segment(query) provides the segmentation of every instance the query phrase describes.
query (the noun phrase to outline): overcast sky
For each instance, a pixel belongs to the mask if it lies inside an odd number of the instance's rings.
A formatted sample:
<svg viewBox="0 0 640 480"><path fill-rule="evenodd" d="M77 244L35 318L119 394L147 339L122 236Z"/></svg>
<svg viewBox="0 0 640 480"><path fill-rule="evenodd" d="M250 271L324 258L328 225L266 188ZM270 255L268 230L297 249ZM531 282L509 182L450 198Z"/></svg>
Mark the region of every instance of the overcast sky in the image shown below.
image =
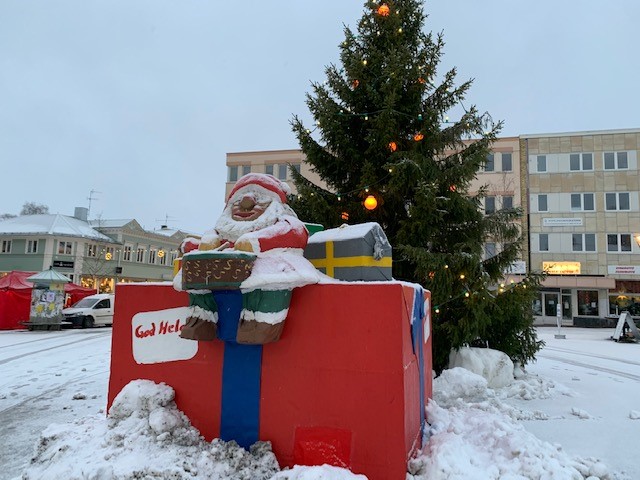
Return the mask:
<svg viewBox="0 0 640 480"><path fill-rule="evenodd" d="M360 0L279 0L274 2L195 0L0 0L0 213L18 214L25 202L45 203L52 213L72 215L76 206L88 207L92 196L90 216L108 219L134 218L151 231L167 221L169 226L200 234L213 225L223 208L226 173L225 156L228 152L299 148L289 123L294 114L310 119L304 100L312 81L324 81L324 66L337 61L344 23L355 30L365 2ZM612 129L638 128L640 64L638 60L639 0L426 0L427 30L444 33L446 44L440 71L457 66L460 80L476 79L466 102L505 122L502 135Z"/></svg>

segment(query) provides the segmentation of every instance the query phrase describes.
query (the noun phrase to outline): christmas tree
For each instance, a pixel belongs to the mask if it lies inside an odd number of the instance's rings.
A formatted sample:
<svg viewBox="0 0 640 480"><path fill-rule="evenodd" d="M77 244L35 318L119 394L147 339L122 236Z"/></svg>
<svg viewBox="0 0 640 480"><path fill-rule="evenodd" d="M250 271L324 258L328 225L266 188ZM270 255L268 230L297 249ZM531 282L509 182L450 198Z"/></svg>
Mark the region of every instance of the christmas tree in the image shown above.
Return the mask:
<svg viewBox="0 0 640 480"><path fill-rule="evenodd" d="M316 124L309 128L295 115L291 124L310 166L326 184L325 189L292 170L298 193L290 202L302 219L332 227L345 223L377 222L383 227L394 249L393 278L420 283L432 292L434 341L434 364L437 372L446 366L450 349L477 342L501 349L523 364L530 360L541 346L532 327L531 302L540 278L531 275L518 284L499 286L506 269L518 258L521 243L520 210L502 210L486 216L482 209L483 189L471 195L468 189L485 162L502 124L474 107L462 105L473 81L456 84L456 68L440 74L438 70L445 42L442 34L425 33L426 18L421 0L390 0L383 3L367 2L355 33L345 26L345 38L340 47L340 64L326 67L326 82L312 84L312 93L307 94L307 104ZM484 243L490 240L503 246L499 254L484 260ZM456 121L448 121L454 111L460 112Z"/></svg>

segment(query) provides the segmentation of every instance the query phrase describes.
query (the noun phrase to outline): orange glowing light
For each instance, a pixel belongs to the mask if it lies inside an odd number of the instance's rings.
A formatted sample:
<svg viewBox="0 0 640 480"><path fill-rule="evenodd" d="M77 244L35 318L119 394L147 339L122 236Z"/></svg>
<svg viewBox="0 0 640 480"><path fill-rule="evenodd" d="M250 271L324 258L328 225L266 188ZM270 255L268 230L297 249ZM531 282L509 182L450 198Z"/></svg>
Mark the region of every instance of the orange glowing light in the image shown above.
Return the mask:
<svg viewBox="0 0 640 480"><path fill-rule="evenodd" d="M378 7L377 12L380 16L386 17L389 15L390 11L390 9L388 5L386 4L382 4Z"/></svg>
<svg viewBox="0 0 640 480"><path fill-rule="evenodd" d="M364 201L364 205L367 210L373 210L377 207L378 203L376 198L372 195L368 195Z"/></svg>
<svg viewBox="0 0 640 480"><path fill-rule="evenodd" d="M341 215L341 219L346 220L350 219L349 218L349 216L348 212L342 212Z"/></svg>
<svg viewBox="0 0 640 480"><path fill-rule="evenodd" d="M415 142L416 141L421 141L424 137L425 136L421 133L419 132L415 134L413 138Z"/></svg>
<svg viewBox="0 0 640 480"><path fill-rule="evenodd" d="M389 149L391 152L395 152L397 150L397 146L396 142L393 142L393 141L388 144Z"/></svg>

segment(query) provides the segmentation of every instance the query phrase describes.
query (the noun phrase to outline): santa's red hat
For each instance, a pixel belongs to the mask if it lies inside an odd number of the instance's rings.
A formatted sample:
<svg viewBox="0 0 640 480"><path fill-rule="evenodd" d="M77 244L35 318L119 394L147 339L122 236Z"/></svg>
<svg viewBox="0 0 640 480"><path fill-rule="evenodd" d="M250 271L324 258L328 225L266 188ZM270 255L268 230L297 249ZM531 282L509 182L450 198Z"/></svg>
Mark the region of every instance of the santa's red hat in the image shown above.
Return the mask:
<svg viewBox="0 0 640 480"><path fill-rule="evenodd" d="M227 204L233 199L239 198L243 194L257 188L261 189L267 193L274 195L283 203L287 203L287 195L291 193L290 188L287 183L281 181L272 175L259 173L249 173L240 178L231 190L227 199Z"/></svg>

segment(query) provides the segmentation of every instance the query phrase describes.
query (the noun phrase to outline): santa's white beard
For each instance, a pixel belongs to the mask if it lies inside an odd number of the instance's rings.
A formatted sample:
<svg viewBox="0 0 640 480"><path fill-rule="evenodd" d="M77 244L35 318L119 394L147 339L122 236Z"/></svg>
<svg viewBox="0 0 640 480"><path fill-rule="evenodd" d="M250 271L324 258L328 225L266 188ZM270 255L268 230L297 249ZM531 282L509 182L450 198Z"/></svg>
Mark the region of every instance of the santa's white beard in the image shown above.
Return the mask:
<svg viewBox="0 0 640 480"><path fill-rule="evenodd" d="M249 221L237 221L232 218L232 207L231 202L226 206L216 224L215 229L220 236L225 240L235 243L239 237L247 233L257 231L275 224L282 216L292 216L297 218L296 214L289 206L278 201L272 201L262 214L256 219Z"/></svg>

